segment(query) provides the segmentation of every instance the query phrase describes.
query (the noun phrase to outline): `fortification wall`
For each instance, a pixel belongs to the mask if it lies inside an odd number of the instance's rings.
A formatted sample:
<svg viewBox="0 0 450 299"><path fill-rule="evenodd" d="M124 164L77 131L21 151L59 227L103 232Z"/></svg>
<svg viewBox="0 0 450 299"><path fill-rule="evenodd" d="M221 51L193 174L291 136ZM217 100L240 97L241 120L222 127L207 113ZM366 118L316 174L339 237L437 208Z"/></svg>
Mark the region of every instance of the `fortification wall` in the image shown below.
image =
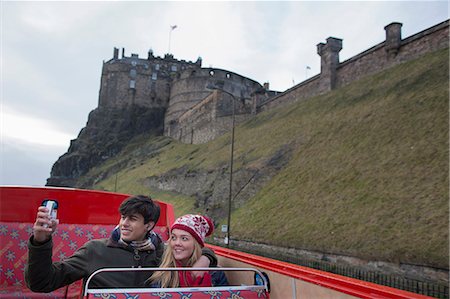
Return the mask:
<svg viewBox="0 0 450 299"><path fill-rule="evenodd" d="M258 82L229 71L211 68L201 68L203 69L187 70L182 72L172 84L169 106L166 113L165 120L165 135L175 138L179 132L175 133L177 130L177 123L181 115L187 112L211 94L211 87L216 87L232 94L238 99L250 99L256 91L263 88ZM221 107L222 110L227 109L226 107Z"/></svg>
<svg viewBox="0 0 450 299"><path fill-rule="evenodd" d="M233 110L232 101L235 101L234 105L235 123L237 124L250 118L251 107L253 102L234 99L229 95L219 91L215 91L199 103L180 116L176 125L171 127L173 137L184 143L198 144L210 141L232 130L232 122Z"/></svg>
<svg viewBox="0 0 450 299"><path fill-rule="evenodd" d="M449 47L449 22L446 21L402 40L400 23L391 23L384 28L386 32L386 40L363 52L341 63L339 61L339 53L342 48L342 39L330 37L323 43L317 44L317 52L321 58L321 73L279 94L269 90L268 85L264 87L256 81L226 70L211 68L201 68L201 58L194 62L174 59L172 55L166 54L164 58L154 57L150 50L147 59L140 59L136 53L127 58L122 50L122 59L118 57L118 49L114 49L114 57L103 65L98 107L112 107L119 108L134 105L165 110L164 125L164 135L189 143L199 143L206 142L219 136L229 130L229 120L232 109L232 97L235 98L235 114L238 121L246 119L261 111L313 97L330 91L403 62L416 58L426 53ZM211 88L225 91L212 100L211 95Z"/></svg>
<svg viewBox="0 0 450 299"><path fill-rule="evenodd" d="M317 75L297 85L274 97L270 98L265 101L261 102L261 104L256 106L256 111L260 112L271 109L281 104L285 105L305 99L314 96L318 95L327 91L320 83L320 75Z"/></svg>
<svg viewBox="0 0 450 299"><path fill-rule="evenodd" d="M337 87L342 87L354 81L376 73L400 63L414 59L426 53L449 47L449 31L448 20L435 26L413 35L401 41L400 46L395 54L391 55L386 46L386 42L383 42L345 61L340 64L337 69Z"/></svg>
<svg viewBox="0 0 450 299"><path fill-rule="evenodd" d="M332 38L327 39L327 44L318 44L318 53L322 56L321 74L307 80L287 90L281 94L265 101L256 107L257 112L273 108L279 105L284 105L319 95L334 89L347 85L352 82L399 64L418 57L426 53L449 47L449 20L401 40L401 23L392 23L385 27L387 40L333 67L333 62L329 60L329 56L335 55L337 59L340 48L336 43L343 40Z"/></svg>
<svg viewBox="0 0 450 299"><path fill-rule="evenodd" d="M215 137L215 127L210 125L216 121L216 108L217 94L212 93L198 104L181 116L175 128L173 126L174 134L178 136L178 140L184 143L196 144L200 143L204 143Z"/></svg>

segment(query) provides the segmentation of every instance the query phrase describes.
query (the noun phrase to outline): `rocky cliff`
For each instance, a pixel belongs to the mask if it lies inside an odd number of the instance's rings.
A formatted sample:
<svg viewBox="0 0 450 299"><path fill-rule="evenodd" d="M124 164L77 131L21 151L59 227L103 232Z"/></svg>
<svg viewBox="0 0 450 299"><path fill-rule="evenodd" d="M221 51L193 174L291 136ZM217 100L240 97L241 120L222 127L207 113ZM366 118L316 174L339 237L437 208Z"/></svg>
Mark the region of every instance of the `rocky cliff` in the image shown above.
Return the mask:
<svg viewBox="0 0 450 299"><path fill-rule="evenodd" d="M114 108L97 108L90 113L86 127L81 130L77 138L71 141L71 144L67 152L56 161L52 168L50 177L47 181L47 186L79 187L77 181L79 177L85 174L91 169L109 158L114 156L134 137L143 133L157 135L162 135L165 109L161 108L149 108L135 105L131 105L120 109Z"/></svg>

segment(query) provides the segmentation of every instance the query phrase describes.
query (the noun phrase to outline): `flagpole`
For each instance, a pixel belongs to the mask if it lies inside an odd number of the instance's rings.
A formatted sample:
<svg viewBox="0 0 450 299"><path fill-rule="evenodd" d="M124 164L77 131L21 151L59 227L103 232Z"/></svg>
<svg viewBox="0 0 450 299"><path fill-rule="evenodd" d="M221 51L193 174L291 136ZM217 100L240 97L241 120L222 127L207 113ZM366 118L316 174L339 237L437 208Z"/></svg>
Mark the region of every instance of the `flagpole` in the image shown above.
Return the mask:
<svg viewBox="0 0 450 299"><path fill-rule="evenodd" d="M169 37L169 41L168 50L168 54L170 54L171 42L171 34L173 30L177 28L177 25L172 25L170 26Z"/></svg>

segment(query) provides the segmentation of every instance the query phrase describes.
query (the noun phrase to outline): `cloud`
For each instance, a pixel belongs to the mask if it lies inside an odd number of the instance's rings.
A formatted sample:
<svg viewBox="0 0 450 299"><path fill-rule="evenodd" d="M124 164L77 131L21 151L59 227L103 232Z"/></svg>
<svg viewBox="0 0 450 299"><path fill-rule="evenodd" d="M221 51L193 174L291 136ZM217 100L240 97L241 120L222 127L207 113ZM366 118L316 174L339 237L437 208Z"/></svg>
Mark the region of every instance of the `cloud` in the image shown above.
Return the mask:
<svg viewBox="0 0 450 299"><path fill-rule="evenodd" d="M18 9L17 16L22 24L27 27L30 32L42 35L48 35L69 38L73 37L72 33L79 33L79 28L84 26L82 24L90 24L94 21L98 22L97 15L102 11L105 6L104 4L97 2L63 2L54 2L50 5L39 2L29 2L23 5L16 6Z"/></svg>
<svg viewBox="0 0 450 299"><path fill-rule="evenodd" d="M24 159L2 156L1 160L8 159L8 163L28 160L45 156L42 147L47 146L53 160L48 160L44 174L68 146L85 124L89 112L97 107L102 62L112 58L113 47L125 48L126 57L135 52L145 58L150 47L158 57L168 52L170 25L177 25L171 36L171 50L175 58L194 61L201 55L204 67L212 66L232 71L262 83L269 81L271 89L283 91L320 72L320 59L315 46L330 36L344 39L340 56L341 62L385 40L384 26L394 21L403 22L403 38L448 19L448 3L444 1L235 1L186 2L162 1L105 1L95 2L87 1L71 2L61 1L39 2L3 1L1 18L2 66L2 144L8 147L8 152ZM59 155L52 151L59 148Z"/></svg>
<svg viewBox="0 0 450 299"><path fill-rule="evenodd" d="M14 140L25 142L37 145L57 146L59 147L68 146L68 141L74 138L75 136L69 134L56 127L50 122L44 119L35 118L31 115L20 114L4 106L3 105L1 124L2 124L1 129L2 143L8 144L9 143L14 143Z"/></svg>
<svg viewBox="0 0 450 299"><path fill-rule="evenodd" d="M52 165L65 149L65 148L54 146L38 146L35 144L23 142L13 142L11 143L1 143L0 148L1 159L0 162L0 185L30 185L41 186L45 185L47 177L50 177L50 171Z"/></svg>

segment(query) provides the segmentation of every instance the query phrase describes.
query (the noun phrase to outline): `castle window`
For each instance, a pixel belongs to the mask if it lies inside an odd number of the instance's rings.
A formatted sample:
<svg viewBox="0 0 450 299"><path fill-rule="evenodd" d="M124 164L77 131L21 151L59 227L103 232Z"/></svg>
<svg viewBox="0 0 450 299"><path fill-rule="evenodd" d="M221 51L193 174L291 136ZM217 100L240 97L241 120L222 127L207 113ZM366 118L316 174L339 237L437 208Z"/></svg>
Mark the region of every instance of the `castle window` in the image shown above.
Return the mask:
<svg viewBox="0 0 450 299"><path fill-rule="evenodd" d="M137 64L138 63L134 60L131 62L132 66L136 66Z"/></svg>
<svg viewBox="0 0 450 299"><path fill-rule="evenodd" d="M214 71L212 70L209 72L210 76L214 76Z"/></svg>
<svg viewBox="0 0 450 299"><path fill-rule="evenodd" d="M129 88L131 89L135 89L135 84L136 84L135 80L130 80L129 83Z"/></svg>
<svg viewBox="0 0 450 299"><path fill-rule="evenodd" d="M155 65L155 70L159 70L160 69L160 65L158 64Z"/></svg>
<svg viewBox="0 0 450 299"><path fill-rule="evenodd" d="M157 73L153 73L152 76L152 80L157 80Z"/></svg>
<svg viewBox="0 0 450 299"><path fill-rule="evenodd" d="M228 74L227 72L226 77L228 80L231 76L231 74L229 73Z"/></svg>
<svg viewBox="0 0 450 299"><path fill-rule="evenodd" d="M176 65L172 65L171 67L171 71L176 72L177 70L177 66Z"/></svg>
<svg viewBox="0 0 450 299"><path fill-rule="evenodd" d="M130 76L131 78L135 78L137 73L136 70L137 69L131 69L130 72Z"/></svg>

